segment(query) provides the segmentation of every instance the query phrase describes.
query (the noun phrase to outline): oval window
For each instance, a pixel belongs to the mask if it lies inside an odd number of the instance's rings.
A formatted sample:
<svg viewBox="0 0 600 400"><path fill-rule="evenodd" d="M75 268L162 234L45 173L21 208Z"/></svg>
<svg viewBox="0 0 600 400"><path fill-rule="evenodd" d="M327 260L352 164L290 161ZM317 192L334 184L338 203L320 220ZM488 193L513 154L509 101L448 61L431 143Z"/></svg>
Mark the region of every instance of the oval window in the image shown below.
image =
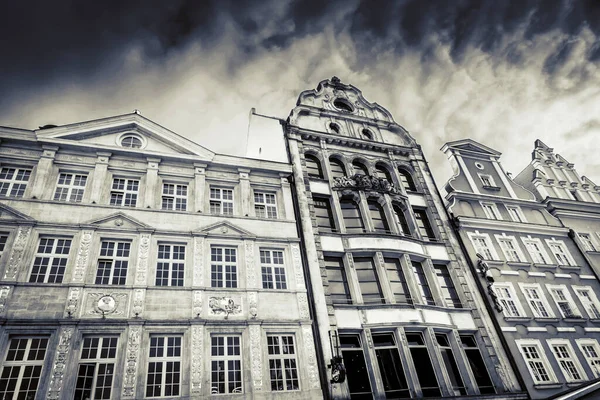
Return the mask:
<svg viewBox="0 0 600 400"><path fill-rule="evenodd" d="M347 101L339 98L334 100L333 105L338 109L342 111L350 113L353 112L353 108L351 104Z"/></svg>
<svg viewBox="0 0 600 400"><path fill-rule="evenodd" d="M142 141L138 137L129 135L131 136L126 136L121 139L121 145L122 147L133 148L141 148L142 146Z"/></svg>
<svg viewBox="0 0 600 400"><path fill-rule="evenodd" d="M371 140L373 140L373 135L371 131L367 129L363 129L362 131L362 135L364 139Z"/></svg>

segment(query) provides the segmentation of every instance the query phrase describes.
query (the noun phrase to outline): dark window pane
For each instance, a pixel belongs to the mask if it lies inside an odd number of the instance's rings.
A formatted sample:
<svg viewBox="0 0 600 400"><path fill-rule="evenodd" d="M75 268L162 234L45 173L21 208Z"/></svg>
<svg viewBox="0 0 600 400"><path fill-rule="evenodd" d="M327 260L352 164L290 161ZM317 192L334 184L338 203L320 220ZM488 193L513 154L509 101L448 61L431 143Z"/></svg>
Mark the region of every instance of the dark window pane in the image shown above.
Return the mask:
<svg viewBox="0 0 600 400"><path fill-rule="evenodd" d="M307 169L308 176L312 178L323 179L323 174L321 165L319 161L315 156L306 154L308 155L305 155L306 169Z"/></svg>
<svg viewBox="0 0 600 400"><path fill-rule="evenodd" d="M340 335L340 342L342 349L343 362L346 367L347 375L346 381L347 381L351 399L355 400L372 399L371 388L368 372L362 348L361 346L355 347L355 344L360 341L357 335Z"/></svg>
<svg viewBox="0 0 600 400"><path fill-rule="evenodd" d="M332 178L337 178L341 177L346 176L346 172L343 164L341 161L334 158L329 158L331 171L332 174Z"/></svg>
<svg viewBox="0 0 600 400"><path fill-rule="evenodd" d="M468 361L481 394L494 394L495 390L488 372L485 366L485 363L478 348L474 336L461 335L460 338Z"/></svg>
<svg viewBox="0 0 600 400"><path fill-rule="evenodd" d="M325 257L324 259L329 285L329 292L332 299L333 303L346 304L351 303L351 299L343 264L342 259L335 257Z"/></svg>
<svg viewBox="0 0 600 400"><path fill-rule="evenodd" d="M317 221L317 225L319 229L325 232L335 231L335 224L334 222L330 204L329 199L325 198L314 197L314 204L315 216Z"/></svg>
<svg viewBox="0 0 600 400"><path fill-rule="evenodd" d="M389 233L389 226L387 222L383 208L378 202L373 200L369 200L368 204L370 216L373 223L374 231L382 233Z"/></svg>
<svg viewBox="0 0 600 400"><path fill-rule="evenodd" d="M450 274L446 265L434 264L434 268L436 273L437 279L443 295L446 306L456 308L462 308L462 305L458 296L458 294L451 278Z"/></svg>
<svg viewBox="0 0 600 400"><path fill-rule="evenodd" d="M356 257L354 260L354 265L364 303L383 303L384 301L382 292L378 281L374 263L372 258L360 258Z"/></svg>
<svg viewBox="0 0 600 400"><path fill-rule="evenodd" d="M346 231L350 233L353 232L364 232L364 226L358 204L350 199L340 199L340 206L342 211L342 215L346 227Z"/></svg>
<svg viewBox="0 0 600 400"><path fill-rule="evenodd" d="M425 240L435 240L436 238L427 216L427 212L424 210L414 210L415 217L416 219L416 223L422 238Z"/></svg>
<svg viewBox="0 0 600 400"><path fill-rule="evenodd" d="M402 184L407 191L416 191L416 187L413 179L412 178L411 174L406 171L402 169L398 170Z"/></svg>
<svg viewBox="0 0 600 400"><path fill-rule="evenodd" d="M413 304L406 281L399 259L384 258L387 277L391 287L392 293L397 303Z"/></svg>

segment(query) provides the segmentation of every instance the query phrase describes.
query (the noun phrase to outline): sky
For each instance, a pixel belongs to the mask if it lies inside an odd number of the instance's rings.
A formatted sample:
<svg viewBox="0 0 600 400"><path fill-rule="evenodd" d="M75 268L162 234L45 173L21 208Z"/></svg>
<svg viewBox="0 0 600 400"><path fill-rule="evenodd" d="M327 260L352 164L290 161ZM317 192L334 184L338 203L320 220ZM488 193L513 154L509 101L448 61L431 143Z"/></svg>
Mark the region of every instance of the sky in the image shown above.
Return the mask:
<svg viewBox="0 0 600 400"><path fill-rule="evenodd" d="M515 175L529 163L534 142L538 138L575 165L578 171L600 185L600 157L596 156L600 131L600 2L557 0L374 0L290 1L177 0L31 1L4 1L0 18L0 125L31 129L47 124L61 125L127 113L137 109L146 117L216 152L244 156L250 108L254 107L258 113L286 119L301 90L314 89L320 81L334 76L361 89L366 99L386 107L398 122L421 144L439 187L451 176L450 164L439 150L445 142L469 137L503 153L502 166Z"/></svg>

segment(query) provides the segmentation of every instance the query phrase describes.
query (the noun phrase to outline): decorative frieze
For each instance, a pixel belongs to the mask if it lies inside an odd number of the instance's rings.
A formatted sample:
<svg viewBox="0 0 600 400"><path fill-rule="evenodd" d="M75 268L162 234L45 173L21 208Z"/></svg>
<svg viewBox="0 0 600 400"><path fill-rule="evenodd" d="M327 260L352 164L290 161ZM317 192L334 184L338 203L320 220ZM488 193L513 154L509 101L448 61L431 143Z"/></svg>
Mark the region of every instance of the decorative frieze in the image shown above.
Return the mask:
<svg viewBox="0 0 600 400"><path fill-rule="evenodd" d="M192 336L191 341L192 345L191 356L191 395L201 395L203 370L202 356L204 352L203 342L204 334L204 327L201 325L193 325L191 328L191 334Z"/></svg>
<svg viewBox="0 0 600 400"><path fill-rule="evenodd" d="M248 300L249 308L248 306L249 313L249 317L252 319L256 319L258 310L258 296L257 292L249 292L248 295Z"/></svg>
<svg viewBox="0 0 600 400"><path fill-rule="evenodd" d="M138 251L138 259L136 271L136 284L142 285L146 284L147 277L148 263L148 259L150 244L150 234L141 234L140 239Z"/></svg>
<svg viewBox="0 0 600 400"><path fill-rule="evenodd" d="M8 297L10 293L11 287L9 286L1 286L0 289L0 314L4 312L6 308L6 305Z"/></svg>
<svg viewBox="0 0 600 400"><path fill-rule="evenodd" d="M203 256L204 238L200 237L195 237L193 245L194 250L193 257L193 286L204 286L203 277Z"/></svg>
<svg viewBox="0 0 600 400"><path fill-rule="evenodd" d="M308 301L307 296L307 294L302 292L297 294L297 298L299 311L299 315L300 319L308 319L310 318Z"/></svg>
<svg viewBox="0 0 600 400"><path fill-rule="evenodd" d="M86 302L85 315L96 315L101 316L104 318L108 316L125 317L127 314L127 304L128 294L124 293L113 293L95 292L86 294Z"/></svg>
<svg viewBox="0 0 600 400"><path fill-rule="evenodd" d="M50 377L49 390L47 399L52 400L61 398L61 393L68 354L70 350L72 338L76 328L70 327L64 327L61 331L57 348L55 355L54 363Z"/></svg>
<svg viewBox="0 0 600 400"><path fill-rule="evenodd" d="M356 174L349 177L347 176L339 177L334 179L332 187L335 190L351 189L355 190L370 191L383 193L387 193L391 195L400 195L402 194L401 190L384 178L381 178L373 176L360 174Z"/></svg>
<svg viewBox="0 0 600 400"><path fill-rule="evenodd" d="M133 325L129 327L129 332L127 344L125 374L123 384L123 389L122 398L134 398L135 396L136 382L138 365L138 361L140 350L140 346L142 327L138 325Z"/></svg>
<svg viewBox="0 0 600 400"><path fill-rule="evenodd" d="M193 294L192 318L200 318L202 314L202 291L194 291Z"/></svg>
<svg viewBox="0 0 600 400"><path fill-rule="evenodd" d="M82 231L81 236L80 243L77 255L72 281L75 283L82 283L84 280L87 267L89 259L90 249L91 244L92 240L93 231Z"/></svg>
<svg viewBox="0 0 600 400"><path fill-rule="evenodd" d="M262 391L263 387L262 370L262 362L261 337L261 329L259 325L254 324L249 326L251 366L251 373L254 391Z"/></svg>
<svg viewBox="0 0 600 400"><path fill-rule="evenodd" d="M253 288L257 287L256 276L256 270L254 258L254 241L244 240L245 250L246 265L247 283L247 288Z"/></svg>
<svg viewBox="0 0 600 400"><path fill-rule="evenodd" d="M82 289L77 287L71 287L68 292L67 302L64 313L64 317L71 318L77 316L78 314L77 312L79 308Z"/></svg>
<svg viewBox="0 0 600 400"><path fill-rule="evenodd" d="M209 305L210 311L212 315L217 315L224 314L226 320L230 314L240 314L242 311L241 305L235 303L234 299L227 297L209 297Z"/></svg>
<svg viewBox="0 0 600 400"><path fill-rule="evenodd" d="M297 289L304 289L305 287L303 271L302 263L301 258L300 248L298 244L291 244L291 250L293 266L295 275L296 285Z"/></svg>
<svg viewBox="0 0 600 400"><path fill-rule="evenodd" d="M30 234L33 228L29 226L20 226L17 233L16 238L13 244L8 264L5 271L4 280L16 280L26 246L29 239Z"/></svg>
<svg viewBox="0 0 600 400"><path fill-rule="evenodd" d="M303 325L302 328L302 333L304 344L303 348L305 352L307 363L307 368L306 368L309 380L309 384L311 389L319 389L320 385L316 357L312 327L309 325Z"/></svg>
<svg viewBox="0 0 600 400"><path fill-rule="evenodd" d="M135 289L133 295L133 299L132 312L133 316L137 318L141 317L142 313L143 313L145 301L145 289Z"/></svg>

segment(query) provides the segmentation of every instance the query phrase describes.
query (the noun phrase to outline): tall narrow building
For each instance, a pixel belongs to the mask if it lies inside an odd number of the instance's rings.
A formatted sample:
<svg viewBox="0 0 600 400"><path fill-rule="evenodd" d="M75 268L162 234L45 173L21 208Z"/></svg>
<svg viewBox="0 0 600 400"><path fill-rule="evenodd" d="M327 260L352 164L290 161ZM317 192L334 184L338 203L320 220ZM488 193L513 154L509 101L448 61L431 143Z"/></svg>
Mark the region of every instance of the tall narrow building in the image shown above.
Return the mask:
<svg viewBox="0 0 600 400"><path fill-rule="evenodd" d="M317 340L324 359L321 363L330 396L336 399L364 399L442 397L467 398L525 398L509 362L451 228L443 205L420 147L404 128L395 122L387 110L375 103L368 103L358 89L335 78L318 83L317 89L302 92L284 127L294 178L295 195L301 223L314 315L318 328Z"/></svg>
<svg viewBox="0 0 600 400"><path fill-rule="evenodd" d="M600 292L600 282L570 234L560 221L549 213L544 203L539 201L534 194L513 181L500 164L500 153L473 140L466 139L447 143L443 148L454 168L455 174L446 185L448 209L477 275L480 289L503 336L508 349L532 399L545 399L578 388L575 394L565 394L561 399L578 398L588 392L587 382L600 377L600 319L600 304L596 295ZM541 159L538 164L548 165Z"/></svg>

